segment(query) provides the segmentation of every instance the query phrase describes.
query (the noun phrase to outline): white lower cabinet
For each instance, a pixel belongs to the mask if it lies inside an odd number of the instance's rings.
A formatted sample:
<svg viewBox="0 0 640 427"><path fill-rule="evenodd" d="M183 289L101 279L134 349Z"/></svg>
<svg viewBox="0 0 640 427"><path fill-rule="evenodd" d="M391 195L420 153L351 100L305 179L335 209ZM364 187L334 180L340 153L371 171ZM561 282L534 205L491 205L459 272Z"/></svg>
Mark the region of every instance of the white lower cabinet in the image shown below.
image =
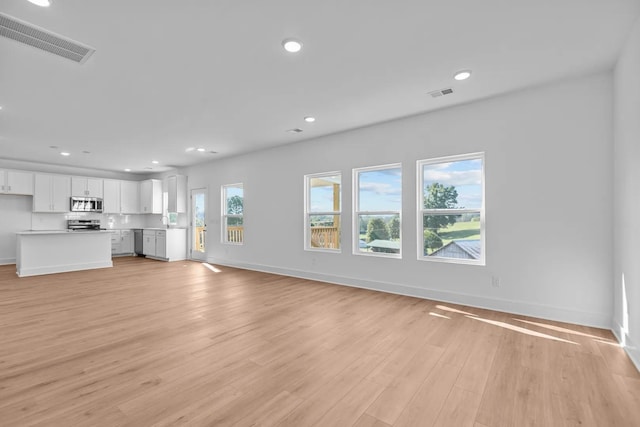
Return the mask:
<svg viewBox="0 0 640 427"><path fill-rule="evenodd" d="M167 258L167 235L166 231L162 230L158 230L156 233L156 245L155 256L159 258Z"/></svg>
<svg viewBox="0 0 640 427"><path fill-rule="evenodd" d="M123 254L134 254L134 233L130 230L121 230L121 250Z"/></svg>
<svg viewBox="0 0 640 427"><path fill-rule="evenodd" d="M143 232L143 255L152 257L156 256L156 231L152 230L144 229Z"/></svg>
<svg viewBox="0 0 640 427"><path fill-rule="evenodd" d="M143 254L147 257L165 261L174 261L186 259L186 229L143 229Z"/></svg>
<svg viewBox="0 0 640 427"><path fill-rule="evenodd" d="M113 230L111 237L111 249L112 255L128 255L133 254L133 232L130 230Z"/></svg>

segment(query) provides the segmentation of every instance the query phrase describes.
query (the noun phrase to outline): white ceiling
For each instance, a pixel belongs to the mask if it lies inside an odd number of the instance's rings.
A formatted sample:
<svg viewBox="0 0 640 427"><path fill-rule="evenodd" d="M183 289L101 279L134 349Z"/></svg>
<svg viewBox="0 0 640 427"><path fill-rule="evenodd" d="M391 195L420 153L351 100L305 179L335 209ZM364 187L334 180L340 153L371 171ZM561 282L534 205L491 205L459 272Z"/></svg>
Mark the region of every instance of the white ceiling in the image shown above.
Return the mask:
<svg viewBox="0 0 640 427"><path fill-rule="evenodd" d="M2 0L1 12L96 48L94 55L82 65L0 36L0 158L119 171L130 167L135 172L153 173L281 144L291 143L378 122L484 98L557 79L611 68L640 10L640 0L313 0L218 0L214 1L136 0L55 0L50 8L40 8L24 0ZM297 55L284 52L280 43L288 36L302 40L305 48ZM473 69L472 79L458 83L451 78L454 72L461 69ZM433 99L428 92L449 87L454 88L454 94ZM185 151L198 146L220 154ZM304 123L303 116L317 116L316 123ZM296 135L285 131L297 127L305 131ZM72 153L67 159L58 154L62 149Z"/></svg>

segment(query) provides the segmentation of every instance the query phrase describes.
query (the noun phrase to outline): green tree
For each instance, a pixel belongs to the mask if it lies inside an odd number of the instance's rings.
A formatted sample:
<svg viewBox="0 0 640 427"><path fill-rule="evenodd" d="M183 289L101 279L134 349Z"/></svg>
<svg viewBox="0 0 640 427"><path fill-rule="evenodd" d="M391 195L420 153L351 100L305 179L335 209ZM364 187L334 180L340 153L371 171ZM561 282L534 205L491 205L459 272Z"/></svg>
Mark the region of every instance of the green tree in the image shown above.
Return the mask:
<svg viewBox="0 0 640 427"><path fill-rule="evenodd" d="M457 201L458 193L454 186L450 186L446 187L442 184L438 183L434 183L426 187L424 199L424 207L427 209L451 209L457 207ZM457 219L455 215L424 215L424 228L437 232L438 229L444 228L455 223Z"/></svg>
<svg viewBox="0 0 640 427"><path fill-rule="evenodd" d="M389 231L387 225L382 218L378 217L374 217L369 220L367 226L366 241L371 242L375 240L389 240Z"/></svg>
<svg viewBox="0 0 640 427"><path fill-rule="evenodd" d="M389 234L390 234L391 239L399 239L400 237L400 221L398 217L397 216L393 216L388 223Z"/></svg>
<svg viewBox="0 0 640 427"><path fill-rule="evenodd" d="M424 254L427 255L430 253L429 250L433 251L443 246L443 242L439 235L429 230L424 230Z"/></svg>
<svg viewBox="0 0 640 427"><path fill-rule="evenodd" d="M243 198L237 195L235 195L227 199L227 214L232 214L230 215L238 214L242 214L243 212Z"/></svg>
<svg viewBox="0 0 640 427"><path fill-rule="evenodd" d="M367 227L367 222L365 218L361 216L359 219L359 230L360 234L362 234L366 233Z"/></svg>

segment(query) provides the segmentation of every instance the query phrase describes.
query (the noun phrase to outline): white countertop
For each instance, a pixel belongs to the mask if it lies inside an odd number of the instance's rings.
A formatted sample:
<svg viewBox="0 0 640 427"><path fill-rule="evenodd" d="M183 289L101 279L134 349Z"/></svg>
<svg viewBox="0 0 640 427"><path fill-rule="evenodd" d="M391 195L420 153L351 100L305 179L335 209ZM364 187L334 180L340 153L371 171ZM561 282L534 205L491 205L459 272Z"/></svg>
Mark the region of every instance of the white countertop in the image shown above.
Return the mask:
<svg viewBox="0 0 640 427"><path fill-rule="evenodd" d="M35 235L58 234L77 234L100 233L110 233L114 231L125 231L138 229L147 230L171 230L186 229L186 227L173 227L168 229L166 228L138 228L130 229L122 228L114 229L92 230L72 231L74 230L28 230L17 232L15 234L26 235Z"/></svg>
<svg viewBox="0 0 640 427"><path fill-rule="evenodd" d="M165 230L182 229L186 229L189 227L172 227L168 228L164 227L134 227L132 228L110 228L106 230L109 231L119 231L140 230Z"/></svg>
<svg viewBox="0 0 640 427"><path fill-rule="evenodd" d="M81 231L63 230L28 230L26 231L16 232L17 235L40 235L63 234L91 234L106 233L110 233L110 230L86 230Z"/></svg>

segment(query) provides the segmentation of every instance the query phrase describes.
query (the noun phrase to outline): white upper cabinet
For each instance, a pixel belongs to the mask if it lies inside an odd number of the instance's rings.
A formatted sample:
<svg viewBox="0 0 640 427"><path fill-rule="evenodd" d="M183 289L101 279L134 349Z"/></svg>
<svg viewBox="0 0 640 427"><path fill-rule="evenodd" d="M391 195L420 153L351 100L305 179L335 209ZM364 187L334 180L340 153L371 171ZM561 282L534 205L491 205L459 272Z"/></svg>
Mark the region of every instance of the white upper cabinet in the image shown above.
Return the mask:
<svg viewBox="0 0 640 427"><path fill-rule="evenodd" d="M33 173L17 171L10 171L0 170L0 193L4 194L33 195L34 191L34 184Z"/></svg>
<svg viewBox="0 0 640 427"><path fill-rule="evenodd" d="M185 213L187 210L187 181L186 176L180 175L172 176L167 178L168 203L168 207L167 211L173 213Z"/></svg>
<svg viewBox="0 0 640 427"><path fill-rule="evenodd" d="M105 179L103 185L103 213L121 213L121 182L118 180L113 180Z"/></svg>
<svg viewBox="0 0 640 427"><path fill-rule="evenodd" d="M70 205L70 197L71 181L69 176L37 174L35 176L33 207L33 212L68 212Z"/></svg>
<svg viewBox="0 0 640 427"><path fill-rule="evenodd" d="M162 181L155 179L151 179L140 182L140 195L141 207L140 212L144 214L162 214Z"/></svg>
<svg viewBox="0 0 640 427"><path fill-rule="evenodd" d="M133 181L120 181L120 212L124 214L135 214L140 213L140 202L139 189L140 185L139 182Z"/></svg>
<svg viewBox="0 0 640 427"><path fill-rule="evenodd" d="M72 177L72 183L71 188L72 196L81 197L92 197L103 198L103 180L95 178Z"/></svg>

